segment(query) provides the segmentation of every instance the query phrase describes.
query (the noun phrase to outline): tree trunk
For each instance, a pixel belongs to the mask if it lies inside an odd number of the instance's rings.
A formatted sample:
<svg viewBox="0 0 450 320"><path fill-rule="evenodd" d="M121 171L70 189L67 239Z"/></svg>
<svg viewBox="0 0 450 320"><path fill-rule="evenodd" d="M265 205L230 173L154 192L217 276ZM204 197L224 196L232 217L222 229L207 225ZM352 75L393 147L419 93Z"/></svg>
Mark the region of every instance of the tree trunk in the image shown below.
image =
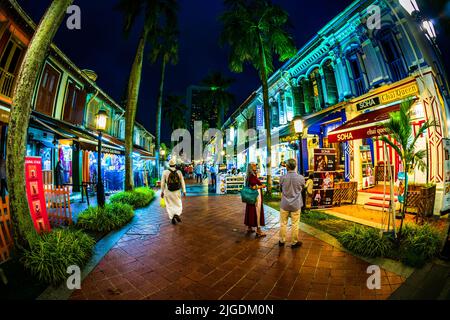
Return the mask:
<svg viewBox="0 0 450 320"><path fill-rule="evenodd" d="M159 149L160 151L161 135L161 120L162 114L163 96L165 76L166 63L167 63L165 56L162 60L161 71L161 76L159 89L158 96L157 106L156 123L156 149L155 151L157 168L158 172L158 179L160 175L160 154Z"/></svg>
<svg viewBox="0 0 450 320"><path fill-rule="evenodd" d="M47 52L56 33L65 15L67 8L74 0L55 0L51 4L38 26L26 52L22 63L19 72L13 95L13 99L11 107L7 143L7 176L10 206L10 211L12 216L15 242L19 248L26 248L36 237L37 233L32 222L28 205L25 186L25 167L24 160L26 153L27 133L31 111L31 106L32 98L40 72L45 61Z"/></svg>
<svg viewBox="0 0 450 320"><path fill-rule="evenodd" d="M267 157L266 161L267 183L267 193L270 195L272 192L272 187L271 164L271 149L272 145L271 140L271 130L269 101L268 82L267 67L266 58L264 52L264 47L262 37L260 36L259 46L261 63L262 66L261 71L261 77L263 92L264 116L266 132L266 143L267 147L266 156Z"/></svg>
<svg viewBox="0 0 450 320"><path fill-rule="evenodd" d="M138 104L139 92L141 77L144 52L148 32L144 29L138 44L136 54L130 74L128 83L127 102L125 116L126 120L125 135L125 190L129 191L134 188L133 169L133 138L135 118Z"/></svg>

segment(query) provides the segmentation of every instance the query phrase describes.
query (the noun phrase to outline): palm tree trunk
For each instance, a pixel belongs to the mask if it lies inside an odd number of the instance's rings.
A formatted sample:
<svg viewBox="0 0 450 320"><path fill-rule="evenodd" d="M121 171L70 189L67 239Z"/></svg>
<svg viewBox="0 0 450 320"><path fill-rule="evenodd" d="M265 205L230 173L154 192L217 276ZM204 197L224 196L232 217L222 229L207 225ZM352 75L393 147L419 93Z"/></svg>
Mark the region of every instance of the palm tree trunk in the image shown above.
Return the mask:
<svg viewBox="0 0 450 320"><path fill-rule="evenodd" d="M135 119L138 103L139 91L141 79L142 68L145 45L147 38L147 30L144 29L139 41L135 57L130 74L128 84L127 103L125 115L126 120L125 133L125 190L129 191L134 188L133 169L133 160L132 156L133 150L133 136Z"/></svg>
<svg viewBox="0 0 450 320"><path fill-rule="evenodd" d="M10 114L7 143L7 176L10 206L10 211L12 216L15 242L19 248L25 248L35 239L37 234L31 219L26 193L25 184L25 166L24 159L26 155L26 151L27 133L31 111L32 97L35 89L39 74L46 58L47 52L56 33L65 15L67 8L74 0L55 0L51 4L37 28L28 48L19 71L14 91Z"/></svg>
<svg viewBox="0 0 450 320"><path fill-rule="evenodd" d="M267 193L270 195L272 192L272 187L271 164L271 149L272 145L271 140L271 129L269 105L268 81L266 56L265 58L263 40L260 34L259 41L259 45L261 64L262 65L261 72L261 77L263 92L264 116L266 132L266 145L267 149L266 154L267 159L266 160L267 182Z"/></svg>
<svg viewBox="0 0 450 320"><path fill-rule="evenodd" d="M156 119L156 148L155 152L156 156L156 162L158 170L158 177L159 179L160 169L160 159L159 154L161 138L161 120L162 116L163 94L165 77L165 73L166 67L167 62L165 57L164 56L162 60L161 71L161 76L159 89L158 96L157 110Z"/></svg>

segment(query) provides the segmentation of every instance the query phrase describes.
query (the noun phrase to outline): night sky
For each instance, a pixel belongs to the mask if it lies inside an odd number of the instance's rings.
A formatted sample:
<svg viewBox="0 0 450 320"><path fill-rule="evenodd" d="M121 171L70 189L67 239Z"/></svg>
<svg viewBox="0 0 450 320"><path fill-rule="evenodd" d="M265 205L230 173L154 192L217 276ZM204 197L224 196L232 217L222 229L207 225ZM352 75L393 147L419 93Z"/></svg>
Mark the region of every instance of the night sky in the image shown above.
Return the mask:
<svg viewBox="0 0 450 320"><path fill-rule="evenodd" d="M115 0L75 0L74 4L80 6L82 13L82 30L68 30L63 23L53 42L81 69L93 69L98 75L97 84L119 103L124 94L138 39L139 25L136 26L128 39L123 36L123 21L121 13L114 10ZM250 65L240 74L231 73L228 69L226 48L221 48L218 44L221 26L217 19L223 11L223 2L219 0L180 0L179 22L180 30L180 62L174 67L167 68L165 90L166 94L176 94L185 96L187 86L199 84L209 71L218 70L237 80L230 89L236 97L236 106L230 109L230 113L252 93L260 84L256 71ZM298 49L314 36L317 31L353 1L350 0L277 0L273 1L289 12L293 27L292 32ZM144 64L137 119L150 131L154 134L157 91L160 77L160 66L152 66L148 61ZM36 23L38 22L51 0L17 0ZM163 121L163 141L169 142L170 138L169 124ZM443 44L448 46L448 41L443 41Z"/></svg>

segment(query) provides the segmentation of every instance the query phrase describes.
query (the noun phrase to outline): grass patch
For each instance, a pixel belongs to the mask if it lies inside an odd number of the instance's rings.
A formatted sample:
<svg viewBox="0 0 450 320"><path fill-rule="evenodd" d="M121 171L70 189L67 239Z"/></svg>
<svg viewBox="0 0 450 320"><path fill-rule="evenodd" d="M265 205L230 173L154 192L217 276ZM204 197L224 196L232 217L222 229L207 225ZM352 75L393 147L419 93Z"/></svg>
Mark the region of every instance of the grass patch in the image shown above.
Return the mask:
<svg viewBox="0 0 450 320"><path fill-rule="evenodd" d="M130 222L134 215L133 208L131 205L122 203L109 203L111 204L106 204L104 208L96 207L90 207L81 213L78 217L77 226L84 229L97 232L108 232L119 228Z"/></svg>
<svg viewBox="0 0 450 320"><path fill-rule="evenodd" d="M147 187L140 187L130 191L125 191L114 194L108 199L112 203L120 203L127 204L131 205L134 209L140 208L148 206L155 196L155 191Z"/></svg>
<svg viewBox="0 0 450 320"><path fill-rule="evenodd" d="M32 243L29 250L25 250L22 259L24 267L39 281L43 283L57 285L67 278L67 267L74 265L81 267L88 261L91 256L95 243L94 239L87 235L82 230L64 229L54 229L52 232L41 235L35 243Z"/></svg>

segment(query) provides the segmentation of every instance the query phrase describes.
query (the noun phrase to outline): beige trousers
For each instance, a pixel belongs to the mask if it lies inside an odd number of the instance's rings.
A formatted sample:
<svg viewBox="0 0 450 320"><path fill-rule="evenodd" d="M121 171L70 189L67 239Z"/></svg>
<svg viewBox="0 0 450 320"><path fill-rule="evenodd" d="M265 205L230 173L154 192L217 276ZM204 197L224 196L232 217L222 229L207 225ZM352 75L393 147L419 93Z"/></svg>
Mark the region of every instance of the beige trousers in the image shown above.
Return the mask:
<svg viewBox="0 0 450 320"><path fill-rule="evenodd" d="M289 214L291 217L291 239L292 243L294 243L298 242L299 226L300 214L300 210L292 212L283 210L284 209L280 209L280 241L285 244L286 240L287 224L288 224Z"/></svg>

